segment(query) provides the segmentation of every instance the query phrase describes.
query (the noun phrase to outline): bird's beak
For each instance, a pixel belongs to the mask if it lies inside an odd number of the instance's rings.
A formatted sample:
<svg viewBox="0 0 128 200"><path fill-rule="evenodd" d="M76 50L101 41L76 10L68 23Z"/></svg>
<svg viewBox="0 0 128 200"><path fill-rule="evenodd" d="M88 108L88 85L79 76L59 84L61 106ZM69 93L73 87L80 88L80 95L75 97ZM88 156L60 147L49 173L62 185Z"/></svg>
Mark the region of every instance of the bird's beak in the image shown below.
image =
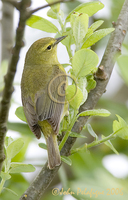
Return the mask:
<svg viewBox="0 0 128 200"><path fill-rule="evenodd" d="M54 44L55 46L57 44L68 36L69 35L64 35L66 36L62 36L58 38L55 38L56 40Z"/></svg>

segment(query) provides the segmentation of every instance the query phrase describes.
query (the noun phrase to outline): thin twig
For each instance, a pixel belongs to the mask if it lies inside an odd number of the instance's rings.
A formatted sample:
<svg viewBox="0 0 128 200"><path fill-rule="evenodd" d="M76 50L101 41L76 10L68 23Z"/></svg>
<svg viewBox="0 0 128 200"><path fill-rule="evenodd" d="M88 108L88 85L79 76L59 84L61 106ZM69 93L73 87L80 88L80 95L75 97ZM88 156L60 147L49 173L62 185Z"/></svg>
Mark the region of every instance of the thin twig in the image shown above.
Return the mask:
<svg viewBox="0 0 128 200"><path fill-rule="evenodd" d="M97 84L95 89L90 92L87 100L85 104L81 106L80 111L80 112L85 110L92 109L94 108L100 97L101 97L105 90L115 63L114 59L116 54L120 51L120 48L124 39L125 35L124 33L126 33L128 29L128 0L125 0L124 4L121 11L115 27L115 31L111 34L105 53L101 62L100 66L103 65L104 67L104 72L107 76L107 78L103 79L97 78L96 80ZM59 168L60 167L58 167L53 170L49 170L47 167L47 162L44 167L41 171L40 173L34 181L29 187L19 200L39 200L40 196L44 193L46 189L49 185L53 179ZM69 155L72 147L76 139L72 137L69 137L61 151L61 155ZM80 117L76 123L75 124L72 131L74 131L78 133L80 133L83 127L87 121L88 117Z"/></svg>
<svg viewBox="0 0 128 200"><path fill-rule="evenodd" d="M43 6L41 6L37 8L30 11L30 15L31 15L36 12L42 9L47 7L52 6L59 3L64 3L73 1L75 0L59 0L45 5Z"/></svg>

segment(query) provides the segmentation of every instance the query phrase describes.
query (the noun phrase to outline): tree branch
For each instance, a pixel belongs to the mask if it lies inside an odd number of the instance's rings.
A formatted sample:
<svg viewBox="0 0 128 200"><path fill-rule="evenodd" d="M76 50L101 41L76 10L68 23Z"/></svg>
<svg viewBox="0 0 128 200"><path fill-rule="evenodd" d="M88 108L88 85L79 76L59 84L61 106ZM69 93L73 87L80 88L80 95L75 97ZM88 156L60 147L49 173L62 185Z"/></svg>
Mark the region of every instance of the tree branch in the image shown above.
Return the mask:
<svg viewBox="0 0 128 200"><path fill-rule="evenodd" d="M119 53L121 48L122 43L124 39L126 33L128 29L128 0L125 0L124 4L121 11L116 24L115 25L115 31L111 34L107 47L100 65L96 74L96 80L97 84L94 90L92 90L89 94L87 101L81 106L80 111L80 112L85 110L92 109L94 108L100 97L101 97L105 90L115 63L115 55ZM59 166L52 170L47 169L47 162L37 177L34 181L29 187L19 200L39 200L40 196L42 195L53 179L59 168ZM70 154L70 151L76 139L72 137L69 137L61 151L61 155L66 155L66 156ZM88 117L80 117L73 127L73 131L80 133L83 127L87 121Z"/></svg>
<svg viewBox="0 0 128 200"><path fill-rule="evenodd" d="M23 45L23 41L22 41L24 33L25 25L25 21L26 21L24 16L26 15L26 4L27 4L29 0L22 0L21 3L20 18L17 30L16 31L16 41L15 45L13 49L13 54L12 56L9 64L7 73L4 80L5 82L5 87L4 87L2 99L0 105L0 170L1 172L3 162L5 157L4 152L4 139L6 134L7 128L8 112L9 114L10 103L11 97L14 89L13 88L13 81L15 76L17 64L19 59L19 55L21 48Z"/></svg>
<svg viewBox="0 0 128 200"><path fill-rule="evenodd" d="M2 0L3 3L7 3L10 4L18 10L21 8L19 8L20 2L17 2L17 0Z"/></svg>
<svg viewBox="0 0 128 200"><path fill-rule="evenodd" d="M14 8L13 6L3 2L2 11L2 36L1 40L2 48L1 46L2 50L2 61L5 60L9 61L10 59L11 54L10 56L10 54L11 48L13 44L14 39L13 35L14 37L13 24Z"/></svg>

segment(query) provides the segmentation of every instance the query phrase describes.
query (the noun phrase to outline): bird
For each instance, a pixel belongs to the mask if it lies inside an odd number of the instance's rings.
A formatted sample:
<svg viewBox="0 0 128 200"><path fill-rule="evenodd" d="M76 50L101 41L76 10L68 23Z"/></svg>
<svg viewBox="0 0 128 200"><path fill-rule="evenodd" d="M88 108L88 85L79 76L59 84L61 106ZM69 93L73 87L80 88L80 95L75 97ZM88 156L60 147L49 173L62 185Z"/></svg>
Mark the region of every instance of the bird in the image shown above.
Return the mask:
<svg viewBox="0 0 128 200"><path fill-rule="evenodd" d="M39 39L32 44L26 54L24 67L21 80L21 95L24 113L26 117L29 126L31 130L39 140L42 132L45 138L47 146L48 158L48 168L53 169L61 164L60 154L57 139L57 134L59 133L59 129L62 115L63 115L65 102L65 94L66 86L67 82L66 73L63 67L59 62L57 56L57 44L68 36L67 36L62 36L58 38L47 37Z"/></svg>

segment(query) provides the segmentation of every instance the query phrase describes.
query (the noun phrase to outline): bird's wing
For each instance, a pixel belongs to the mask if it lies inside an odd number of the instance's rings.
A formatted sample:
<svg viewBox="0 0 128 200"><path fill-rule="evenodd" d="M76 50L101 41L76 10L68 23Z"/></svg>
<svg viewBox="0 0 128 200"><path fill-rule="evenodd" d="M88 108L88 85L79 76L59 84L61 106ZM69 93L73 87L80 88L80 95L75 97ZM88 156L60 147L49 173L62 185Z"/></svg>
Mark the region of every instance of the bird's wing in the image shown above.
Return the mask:
<svg viewBox="0 0 128 200"><path fill-rule="evenodd" d="M53 131L57 134L59 130L60 121L63 110L65 98L65 89L66 75L64 71L60 70L59 66L55 65L57 66L51 66L55 69L51 70L52 71L51 75L49 75L50 73L45 74L45 77L41 72L41 68L40 70L40 74L34 73L34 77L33 82L34 80L34 86L32 81L31 83L31 79L29 74L32 74L29 71L25 73L26 77L25 78L27 81L22 80L21 86L24 88L28 88L24 95L24 90L22 90L22 99L24 110L24 112L28 122L28 124L31 130L36 136L38 138L42 137L41 136L41 131L37 121L41 121L46 120L52 125ZM32 94L33 92L34 91L35 100L31 100L33 98L25 94ZM33 68L33 72L34 71L35 68ZM40 68L43 67L42 65Z"/></svg>
<svg viewBox="0 0 128 200"><path fill-rule="evenodd" d="M37 115L35 111L34 106L32 104L31 99L29 96L26 100L25 98L26 103L24 103L24 112L29 126L31 130L39 140L40 136L41 138L41 132L40 128L38 124L38 120Z"/></svg>
<svg viewBox="0 0 128 200"><path fill-rule="evenodd" d="M55 67L54 71L53 69L54 74L52 74L52 77L47 86L41 93L40 91L40 96L36 95L38 96L36 103L36 113L39 121L47 120L51 125L55 133L57 134L59 130L60 121L63 110L65 99L65 91L66 77L65 72L64 72L57 67Z"/></svg>

